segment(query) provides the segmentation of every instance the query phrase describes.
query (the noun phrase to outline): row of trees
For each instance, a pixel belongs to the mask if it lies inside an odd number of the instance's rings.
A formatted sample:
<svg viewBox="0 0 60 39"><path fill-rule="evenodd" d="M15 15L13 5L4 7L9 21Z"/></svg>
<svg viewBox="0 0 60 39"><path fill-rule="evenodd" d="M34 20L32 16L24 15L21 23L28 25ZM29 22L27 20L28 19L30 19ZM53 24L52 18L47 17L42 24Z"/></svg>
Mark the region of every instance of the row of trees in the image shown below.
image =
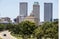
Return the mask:
<svg viewBox="0 0 60 39"><path fill-rule="evenodd" d="M21 36L20 35L25 39L28 39L25 37L29 37L34 36L32 37L37 37L37 39L42 39L44 37L46 39L48 37L54 39L52 38L57 39L58 39L58 22L57 21L55 22L46 22L43 24L38 26L37 27L35 23L27 21L24 21L18 24L0 24L0 31L7 30L8 30L13 34Z"/></svg>
<svg viewBox="0 0 60 39"><path fill-rule="evenodd" d="M35 31L35 37L36 35L38 39L40 38L41 39L43 37L45 37L45 39L48 37L54 39L52 38L57 39L58 39L58 22L45 22L44 24L38 27Z"/></svg>

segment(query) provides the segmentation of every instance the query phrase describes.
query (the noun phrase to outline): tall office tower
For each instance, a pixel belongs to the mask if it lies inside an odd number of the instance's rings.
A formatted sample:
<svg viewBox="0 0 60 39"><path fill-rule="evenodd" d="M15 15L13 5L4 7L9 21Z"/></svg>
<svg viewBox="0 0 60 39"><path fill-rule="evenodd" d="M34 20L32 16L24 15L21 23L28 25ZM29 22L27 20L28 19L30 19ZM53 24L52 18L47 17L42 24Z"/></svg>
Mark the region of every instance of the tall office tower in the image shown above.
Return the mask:
<svg viewBox="0 0 60 39"><path fill-rule="evenodd" d="M40 21L40 6L38 2L34 2L33 9L33 13L34 17L38 19L38 25Z"/></svg>
<svg viewBox="0 0 60 39"><path fill-rule="evenodd" d="M23 22L23 19L27 16L28 6L27 2L20 2L20 13L19 17L20 15L19 20L19 24L22 20Z"/></svg>
<svg viewBox="0 0 60 39"><path fill-rule="evenodd" d="M53 10L52 3L44 3L44 21L47 22L45 21L52 22L52 10L53 12L52 8Z"/></svg>

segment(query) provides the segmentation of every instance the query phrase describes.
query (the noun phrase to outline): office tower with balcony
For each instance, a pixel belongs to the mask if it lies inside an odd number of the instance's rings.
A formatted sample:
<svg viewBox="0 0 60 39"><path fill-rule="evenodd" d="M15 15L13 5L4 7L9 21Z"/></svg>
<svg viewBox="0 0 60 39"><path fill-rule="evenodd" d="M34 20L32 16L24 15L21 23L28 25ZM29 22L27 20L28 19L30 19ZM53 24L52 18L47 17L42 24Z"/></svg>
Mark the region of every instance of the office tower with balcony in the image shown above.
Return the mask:
<svg viewBox="0 0 60 39"><path fill-rule="evenodd" d="M38 19L38 25L40 21L40 6L38 2L34 2L33 7L33 13L34 17Z"/></svg>

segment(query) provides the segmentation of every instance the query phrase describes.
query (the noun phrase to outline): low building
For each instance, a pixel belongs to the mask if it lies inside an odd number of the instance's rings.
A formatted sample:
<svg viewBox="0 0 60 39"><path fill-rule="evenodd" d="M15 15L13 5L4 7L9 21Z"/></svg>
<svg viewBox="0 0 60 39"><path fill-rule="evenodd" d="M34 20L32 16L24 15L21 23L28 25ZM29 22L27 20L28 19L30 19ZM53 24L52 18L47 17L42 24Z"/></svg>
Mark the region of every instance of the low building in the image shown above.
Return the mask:
<svg viewBox="0 0 60 39"><path fill-rule="evenodd" d="M12 20L8 17L1 17L0 19L0 23L7 24L8 23L12 23Z"/></svg>
<svg viewBox="0 0 60 39"><path fill-rule="evenodd" d="M53 19L53 21L58 21L58 19Z"/></svg>
<svg viewBox="0 0 60 39"><path fill-rule="evenodd" d="M24 21L28 21L33 22L37 24L38 24L38 19L33 16L28 16L26 17L25 17Z"/></svg>

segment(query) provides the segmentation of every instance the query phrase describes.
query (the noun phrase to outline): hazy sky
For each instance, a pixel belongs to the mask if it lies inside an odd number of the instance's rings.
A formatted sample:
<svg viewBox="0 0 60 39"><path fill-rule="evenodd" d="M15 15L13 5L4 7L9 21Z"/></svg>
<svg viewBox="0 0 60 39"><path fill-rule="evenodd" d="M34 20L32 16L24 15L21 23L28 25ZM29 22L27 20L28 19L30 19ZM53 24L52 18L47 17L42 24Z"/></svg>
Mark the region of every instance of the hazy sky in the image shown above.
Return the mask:
<svg viewBox="0 0 60 39"><path fill-rule="evenodd" d="M35 2L39 2L40 8L40 21L44 21L44 3L53 3L53 19L56 18L58 18L58 0L0 0L0 17L9 17L13 20L15 18L19 15L19 2L28 2L28 16L30 14L33 8L32 7L34 3Z"/></svg>

